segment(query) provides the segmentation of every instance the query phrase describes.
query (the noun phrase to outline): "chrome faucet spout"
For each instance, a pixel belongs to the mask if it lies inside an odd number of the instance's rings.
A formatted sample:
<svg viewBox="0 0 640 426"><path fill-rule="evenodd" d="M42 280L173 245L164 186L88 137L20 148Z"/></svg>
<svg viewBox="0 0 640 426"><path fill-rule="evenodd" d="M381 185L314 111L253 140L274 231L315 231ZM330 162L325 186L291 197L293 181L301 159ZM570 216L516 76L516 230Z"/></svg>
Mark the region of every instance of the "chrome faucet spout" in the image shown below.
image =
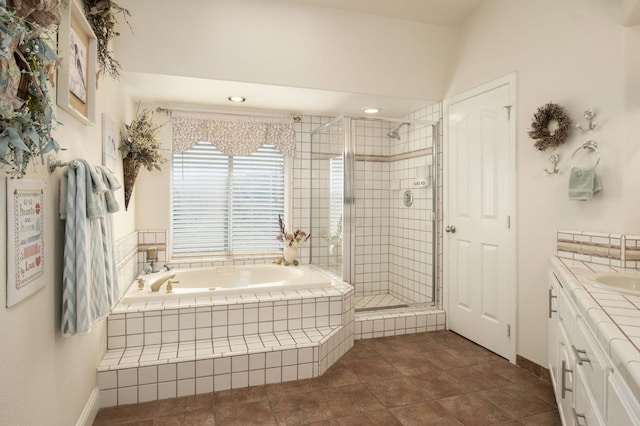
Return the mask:
<svg viewBox="0 0 640 426"><path fill-rule="evenodd" d="M150 286L152 292L158 292L164 283L171 279L175 278L175 274L172 274L165 277L160 278L153 284Z"/></svg>

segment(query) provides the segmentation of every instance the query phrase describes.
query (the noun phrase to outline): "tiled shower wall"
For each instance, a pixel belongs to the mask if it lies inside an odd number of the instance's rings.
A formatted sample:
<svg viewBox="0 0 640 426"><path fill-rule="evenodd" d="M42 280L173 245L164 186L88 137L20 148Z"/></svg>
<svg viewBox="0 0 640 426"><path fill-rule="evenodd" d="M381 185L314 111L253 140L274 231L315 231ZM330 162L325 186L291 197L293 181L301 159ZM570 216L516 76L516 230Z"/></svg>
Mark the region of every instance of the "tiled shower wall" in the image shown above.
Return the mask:
<svg viewBox="0 0 640 426"><path fill-rule="evenodd" d="M389 292L389 252L390 222L389 195L390 171L389 154L390 150L388 133L391 128L389 122L354 120L355 154L355 210L354 214L355 234L355 280L354 284L356 297Z"/></svg>
<svg viewBox="0 0 640 426"><path fill-rule="evenodd" d="M400 130L401 140L389 139L391 160L390 167L391 174L390 209L389 288L389 292L400 299L410 303L432 302L432 254L434 249L432 227L433 193L433 142L432 127L415 124L401 126ZM415 112L406 117L407 120L420 120L437 122L440 118L440 105L436 104ZM408 189L412 191L415 203L410 207L406 207L403 202L403 194ZM428 187L419 187L414 184L417 179L426 179Z"/></svg>

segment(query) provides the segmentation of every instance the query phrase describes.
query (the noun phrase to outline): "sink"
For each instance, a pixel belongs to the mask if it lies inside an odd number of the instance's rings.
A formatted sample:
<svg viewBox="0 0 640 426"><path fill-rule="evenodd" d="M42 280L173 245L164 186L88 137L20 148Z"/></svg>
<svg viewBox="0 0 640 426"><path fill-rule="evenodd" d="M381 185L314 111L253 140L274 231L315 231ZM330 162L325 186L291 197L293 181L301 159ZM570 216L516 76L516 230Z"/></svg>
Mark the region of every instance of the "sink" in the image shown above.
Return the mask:
<svg viewBox="0 0 640 426"><path fill-rule="evenodd" d="M640 295L640 275L614 274L604 274L596 276L594 279L596 285L603 288L615 291L637 295Z"/></svg>

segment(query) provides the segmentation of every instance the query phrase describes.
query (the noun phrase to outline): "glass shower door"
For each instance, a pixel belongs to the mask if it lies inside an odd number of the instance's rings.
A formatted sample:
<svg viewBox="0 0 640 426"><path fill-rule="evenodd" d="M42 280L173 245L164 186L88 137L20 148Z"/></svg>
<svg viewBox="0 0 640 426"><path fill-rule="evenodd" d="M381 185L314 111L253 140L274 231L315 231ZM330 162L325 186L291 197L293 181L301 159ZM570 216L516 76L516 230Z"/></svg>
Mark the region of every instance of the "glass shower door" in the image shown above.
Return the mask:
<svg viewBox="0 0 640 426"><path fill-rule="evenodd" d="M345 176L344 149L345 131L344 118L339 118L311 132L311 232L314 236L311 240L311 263L331 272L348 281L349 277L343 275L343 269L346 265L343 261L343 251L345 240L344 189Z"/></svg>

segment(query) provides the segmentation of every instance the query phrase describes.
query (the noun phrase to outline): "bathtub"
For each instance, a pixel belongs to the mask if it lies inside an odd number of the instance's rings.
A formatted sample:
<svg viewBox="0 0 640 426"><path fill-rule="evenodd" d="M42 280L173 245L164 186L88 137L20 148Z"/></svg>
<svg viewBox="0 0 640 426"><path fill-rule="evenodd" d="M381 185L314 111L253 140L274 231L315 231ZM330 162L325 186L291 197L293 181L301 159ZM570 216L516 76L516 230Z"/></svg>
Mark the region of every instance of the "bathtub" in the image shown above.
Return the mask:
<svg viewBox="0 0 640 426"><path fill-rule="evenodd" d="M294 266L287 267L280 265L246 265L244 266L225 266L191 269L180 269L141 276L144 280L144 289L139 289L136 281L131 285L121 300L125 304L159 301L171 299L192 299L202 297L215 297L257 293L268 293L292 290L328 288L342 282L335 277L311 265ZM165 282L158 292L151 292L151 286L155 283L170 276L175 275L171 280L180 282L173 284L173 291L167 294Z"/></svg>

